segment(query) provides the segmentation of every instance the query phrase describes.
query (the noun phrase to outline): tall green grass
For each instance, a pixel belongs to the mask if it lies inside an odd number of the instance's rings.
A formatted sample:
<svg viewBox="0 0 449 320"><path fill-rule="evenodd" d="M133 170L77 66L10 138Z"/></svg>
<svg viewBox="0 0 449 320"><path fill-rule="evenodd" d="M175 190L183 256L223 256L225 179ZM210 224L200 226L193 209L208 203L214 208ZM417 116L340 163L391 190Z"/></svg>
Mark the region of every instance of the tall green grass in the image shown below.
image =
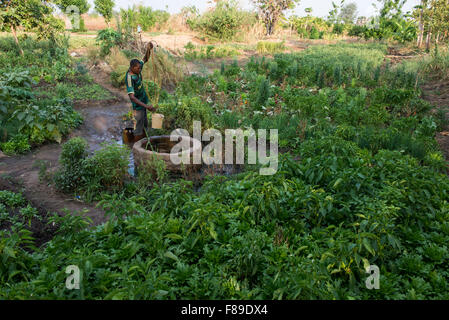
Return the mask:
<svg viewBox="0 0 449 320"><path fill-rule="evenodd" d="M415 72L420 74L424 79L429 80L436 79L445 80L449 79L449 48L440 48L436 47L432 53L423 56L416 59L404 61L402 65L404 69L410 72Z"/></svg>
<svg viewBox="0 0 449 320"><path fill-rule="evenodd" d="M284 52L286 50L285 41L280 42L262 41L258 41L256 49L259 54L272 54Z"/></svg>

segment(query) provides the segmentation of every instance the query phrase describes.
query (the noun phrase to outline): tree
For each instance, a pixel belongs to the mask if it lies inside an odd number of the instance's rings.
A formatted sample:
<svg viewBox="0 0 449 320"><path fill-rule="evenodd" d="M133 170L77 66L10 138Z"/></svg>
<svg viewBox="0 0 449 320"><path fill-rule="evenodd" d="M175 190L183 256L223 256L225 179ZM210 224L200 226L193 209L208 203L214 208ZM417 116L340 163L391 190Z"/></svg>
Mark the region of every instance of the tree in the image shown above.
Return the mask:
<svg viewBox="0 0 449 320"><path fill-rule="evenodd" d="M252 0L253 3L258 7L260 16L265 25L266 29L266 35L272 35L276 24L282 15L285 10L290 9L294 9L295 5L299 3L299 0Z"/></svg>
<svg viewBox="0 0 449 320"><path fill-rule="evenodd" d="M357 16L357 4L355 3L349 3L341 8L341 10L339 16L340 19L347 24L354 23L355 20Z"/></svg>
<svg viewBox="0 0 449 320"><path fill-rule="evenodd" d="M429 51L430 49L432 38L432 36L437 44L443 38L447 38L449 26L449 0L422 0L419 6L416 6L412 16L419 22L419 34L417 44L420 48L424 39L424 35L426 35L426 50Z"/></svg>
<svg viewBox="0 0 449 320"><path fill-rule="evenodd" d="M59 9L65 13L67 13L67 9L72 6L74 6L78 8L80 16L80 27L79 29L83 29L81 26L84 26L84 22L81 16L83 14L87 13L90 7L90 6L87 1L88 0L53 0L53 2L57 5ZM73 25L73 20L72 22L72 27Z"/></svg>
<svg viewBox="0 0 449 320"><path fill-rule="evenodd" d="M357 18L357 20L356 24L360 26L362 26L366 24L368 20L367 17L363 16L361 16Z"/></svg>
<svg viewBox="0 0 449 320"><path fill-rule="evenodd" d="M112 10L114 6L115 5L114 0L94 0L95 9L99 14L103 16L108 27L109 29L111 18L112 20L113 12Z"/></svg>
<svg viewBox="0 0 449 320"><path fill-rule="evenodd" d="M25 1L21 0L10 0L0 2L0 30L10 32L12 33L20 53L22 55L24 54L17 37L17 31L20 27L24 30L37 32L38 38L50 38L54 37L55 33L59 31L63 31L63 23L52 15L53 9L46 1L36 0L29 0Z"/></svg>
<svg viewBox="0 0 449 320"><path fill-rule="evenodd" d="M417 41L417 45L419 49L420 48L422 44L424 33L424 8L427 7L427 0L421 0L421 1L420 5L415 7L415 14L416 12L419 17L418 19L419 21L419 33Z"/></svg>
<svg viewBox="0 0 449 320"><path fill-rule="evenodd" d="M339 24L340 22L340 17L341 9L343 8L345 0L341 0L340 5L335 4L335 2L332 2L332 6L333 6L332 10L329 11L328 20L330 22L334 24Z"/></svg>
<svg viewBox="0 0 449 320"><path fill-rule="evenodd" d="M189 19L195 18L199 16L199 10L195 7L197 6L191 5L193 6L185 6L181 9L182 23L185 24L189 21Z"/></svg>

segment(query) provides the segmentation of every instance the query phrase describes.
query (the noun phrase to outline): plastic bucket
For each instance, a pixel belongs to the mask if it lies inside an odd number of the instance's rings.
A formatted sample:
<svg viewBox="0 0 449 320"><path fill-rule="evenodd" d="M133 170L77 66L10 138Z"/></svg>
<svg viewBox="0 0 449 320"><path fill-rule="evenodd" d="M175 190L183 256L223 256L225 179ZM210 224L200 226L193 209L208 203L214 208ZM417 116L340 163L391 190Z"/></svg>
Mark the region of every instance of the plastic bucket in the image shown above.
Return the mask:
<svg viewBox="0 0 449 320"><path fill-rule="evenodd" d="M152 116L152 128L155 129L162 129L162 125L164 117L164 115L156 113L153 113Z"/></svg>

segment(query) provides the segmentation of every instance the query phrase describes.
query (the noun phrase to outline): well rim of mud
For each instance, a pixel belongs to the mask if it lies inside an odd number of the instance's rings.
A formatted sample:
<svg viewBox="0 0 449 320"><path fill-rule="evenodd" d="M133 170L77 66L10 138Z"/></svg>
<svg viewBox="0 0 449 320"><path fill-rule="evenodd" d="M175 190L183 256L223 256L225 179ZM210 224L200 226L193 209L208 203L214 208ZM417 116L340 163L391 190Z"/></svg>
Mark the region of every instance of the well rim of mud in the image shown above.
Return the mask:
<svg viewBox="0 0 449 320"><path fill-rule="evenodd" d="M182 167L187 167L194 166L192 163L192 155L197 151L201 152L202 146L200 141L194 138L188 136L176 135L163 135L159 136L153 136L146 138L140 140L135 143L132 149L134 156L135 167L138 167L142 161L149 160L153 159L155 156L159 159L163 160L167 165L167 169L171 171L177 171L182 170ZM183 139L187 139L187 143L189 143L190 149L179 152L174 153L160 152L149 150L146 148L145 144L152 141L162 141L167 142L170 144L176 144L180 143ZM191 164L175 164L171 161L171 157L182 157L184 156L188 156ZM172 142L173 137L178 139L173 141Z"/></svg>

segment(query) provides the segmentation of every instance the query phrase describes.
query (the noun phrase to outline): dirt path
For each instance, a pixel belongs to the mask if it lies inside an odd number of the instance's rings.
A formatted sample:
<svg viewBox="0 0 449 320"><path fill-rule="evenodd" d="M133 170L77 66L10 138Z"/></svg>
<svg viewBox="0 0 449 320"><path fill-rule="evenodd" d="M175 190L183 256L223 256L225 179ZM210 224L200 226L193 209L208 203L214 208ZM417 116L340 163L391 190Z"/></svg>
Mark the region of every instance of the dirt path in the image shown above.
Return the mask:
<svg viewBox="0 0 449 320"><path fill-rule="evenodd" d="M52 186L39 180L39 163L45 162L49 172L54 172L58 167L58 161L61 150L61 144L51 143L34 150L30 153L22 156L0 158L0 189L6 189L14 191L22 191L27 200L39 204L40 208L46 211L64 214L64 208L70 212L79 213L88 210L87 214L92 220L95 226L108 220L104 212L93 204L86 204L68 195L60 193ZM69 135L65 140L77 136L83 137L88 141L91 152L100 148L102 142L115 141L121 141L122 116L130 108L121 98L94 103L81 103L75 104L75 109L83 115L84 123Z"/></svg>
<svg viewBox="0 0 449 320"><path fill-rule="evenodd" d="M445 110L446 114L447 124L442 132L437 133L436 139L444 155L446 160L449 161L449 81L444 81L442 82L434 82L426 84L421 87L423 91L423 99L424 99L432 104L436 107L435 112L439 109Z"/></svg>

